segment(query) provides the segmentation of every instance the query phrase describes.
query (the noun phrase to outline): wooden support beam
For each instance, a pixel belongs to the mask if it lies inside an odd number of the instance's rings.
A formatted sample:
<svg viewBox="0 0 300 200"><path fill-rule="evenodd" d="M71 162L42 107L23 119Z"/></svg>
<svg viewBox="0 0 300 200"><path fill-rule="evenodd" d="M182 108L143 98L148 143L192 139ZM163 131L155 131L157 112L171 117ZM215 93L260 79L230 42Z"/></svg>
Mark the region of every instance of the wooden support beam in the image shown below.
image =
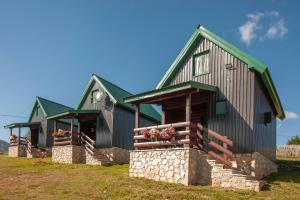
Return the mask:
<svg viewBox="0 0 300 200"><path fill-rule="evenodd" d="M18 144L20 144L21 140L20 142L21 137L20 139L21 135L21 128L19 126L18 139Z"/></svg>
<svg viewBox="0 0 300 200"><path fill-rule="evenodd" d="M186 95L186 105L185 120L186 122L190 122L191 118L191 93L190 93ZM185 139L189 140L190 136L188 134L187 136L186 134ZM190 147L190 144L185 144L184 147ZM186 130L189 130L189 127L186 127Z"/></svg>
<svg viewBox="0 0 300 200"><path fill-rule="evenodd" d="M74 127L74 116L72 116L71 121L71 126L70 130L71 134L72 134Z"/></svg>
<svg viewBox="0 0 300 200"><path fill-rule="evenodd" d="M139 104L135 104L135 109L136 107L135 112L135 128L139 128L140 124L140 106ZM134 143L137 143L138 141L139 140L134 140ZM134 147L135 150L138 150L138 147ZM138 135L137 131L136 133L135 131L135 135Z"/></svg>
<svg viewBox="0 0 300 200"><path fill-rule="evenodd" d="M57 120L54 119L54 132L57 132Z"/></svg>
<svg viewBox="0 0 300 200"><path fill-rule="evenodd" d="M166 117L165 110L162 110L162 124L165 124L166 122Z"/></svg>
<svg viewBox="0 0 300 200"><path fill-rule="evenodd" d="M135 128L139 128L140 124L140 105L139 104L135 104L135 110L136 108L135 113Z"/></svg>
<svg viewBox="0 0 300 200"><path fill-rule="evenodd" d="M12 136L12 128L10 128L10 136Z"/></svg>

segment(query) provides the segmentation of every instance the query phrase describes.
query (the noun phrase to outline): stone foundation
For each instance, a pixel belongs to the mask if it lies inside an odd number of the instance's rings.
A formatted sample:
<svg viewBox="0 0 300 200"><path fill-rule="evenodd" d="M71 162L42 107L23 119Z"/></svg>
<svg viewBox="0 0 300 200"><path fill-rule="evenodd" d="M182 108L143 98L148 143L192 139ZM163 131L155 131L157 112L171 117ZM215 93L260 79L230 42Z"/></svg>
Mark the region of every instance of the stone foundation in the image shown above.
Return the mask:
<svg viewBox="0 0 300 200"><path fill-rule="evenodd" d="M108 166L106 165L124 164L128 164L129 162L129 151L127 150L115 147L111 147L113 148L105 148L95 149L94 154L94 156L90 155L87 151L83 149L83 155L82 153L83 159L83 163L85 163L91 165L101 165Z"/></svg>
<svg viewBox="0 0 300 200"><path fill-rule="evenodd" d="M26 148L25 146L21 146L15 145L17 146L9 146L8 155L10 157L26 157L26 152L27 154Z"/></svg>
<svg viewBox="0 0 300 200"><path fill-rule="evenodd" d="M234 154L233 158L232 158L235 162L236 163L234 167L237 167L239 170L244 172L244 174L250 175L258 179L261 179L270 174L273 173L277 172L277 165L273 162L257 152L256 152L252 154Z"/></svg>
<svg viewBox="0 0 300 200"><path fill-rule="evenodd" d="M187 148L175 148L173 149L162 149L140 150L135 150L130 152L130 168L129 175L132 177L137 177L150 179L158 181L161 181L173 183L180 183L186 185L192 184L197 182L197 176L195 176L197 172L196 167L196 160L198 152L196 150Z"/></svg>
<svg viewBox="0 0 300 200"><path fill-rule="evenodd" d="M277 147L276 152L276 156L287 157L300 157L300 145L280 145L278 146Z"/></svg>
<svg viewBox="0 0 300 200"><path fill-rule="evenodd" d="M129 163L129 151L117 147L107 148L95 149L94 154L93 156L81 146L73 145L68 145L64 146L57 146L52 148L52 161L58 163L74 164L75 163L83 163L91 165L103 165L105 166L119 164L124 164Z"/></svg>
<svg viewBox="0 0 300 200"><path fill-rule="evenodd" d="M37 148L31 148L31 152L30 153L27 149L27 158L39 158L41 155L40 150ZM52 155L52 148L47 148L46 151L46 157L51 157Z"/></svg>
<svg viewBox="0 0 300 200"><path fill-rule="evenodd" d="M224 165L219 163L215 160L211 160L205 153L189 148L171 148L169 149L161 149L135 150L130 152L130 163L129 176L134 177L145 178L154 180L187 185L194 185L198 184L205 185L210 185L218 187L233 188L244 189L256 191L260 191L265 182L255 179L259 179L277 170L277 166L272 162L260 154L256 153L245 155L235 156L240 169L245 166L240 163L246 162L252 165L254 172L253 176L245 174L238 170L225 168Z"/></svg>
<svg viewBox="0 0 300 200"><path fill-rule="evenodd" d="M66 145L64 146L56 146L52 148L52 162L59 163L69 164L80 163L82 162L82 148L81 146L73 145Z"/></svg>

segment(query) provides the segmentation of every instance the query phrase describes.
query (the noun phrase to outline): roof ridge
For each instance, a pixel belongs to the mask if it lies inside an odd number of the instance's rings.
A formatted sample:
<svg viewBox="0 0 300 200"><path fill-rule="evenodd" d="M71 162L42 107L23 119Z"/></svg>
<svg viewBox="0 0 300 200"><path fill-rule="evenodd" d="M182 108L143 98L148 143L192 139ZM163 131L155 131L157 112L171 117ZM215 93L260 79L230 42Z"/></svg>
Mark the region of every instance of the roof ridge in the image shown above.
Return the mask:
<svg viewBox="0 0 300 200"><path fill-rule="evenodd" d="M52 100L47 99L39 96L36 96L37 99L40 99L45 100L52 103L66 107L73 109L75 109L69 106L67 106L63 104L56 102Z"/></svg>
<svg viewBox="0 0 300 200"><path fill-rule="evenodd" d="M124 91L125 92L130 94L128 95L130 95L134 94L128 91L113 83L103 78L96 74L92 74L94 75L99 79L105 81L119 89Z"/></svg>

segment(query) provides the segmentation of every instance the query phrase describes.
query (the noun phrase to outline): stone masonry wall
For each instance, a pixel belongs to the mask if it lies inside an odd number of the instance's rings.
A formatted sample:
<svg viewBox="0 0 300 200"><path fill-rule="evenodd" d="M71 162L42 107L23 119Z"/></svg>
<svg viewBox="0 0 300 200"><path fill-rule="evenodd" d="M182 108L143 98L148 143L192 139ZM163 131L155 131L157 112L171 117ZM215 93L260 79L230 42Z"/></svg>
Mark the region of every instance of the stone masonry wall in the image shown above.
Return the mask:
<svg viewBox="0 0 300 200"><path fill-rule="evenodd" d="M52 161L58 163L72 164L77 163L81 163L82 161L82 148L81 146L73 145L68 145L64 146L56 146L52 148Z"/></svg>
<svg viewBox="0 0 300 200"><path fill-rule="evenodd" d="M234 167L237 167L239 170L244 172L244 174L250 175L257 178L257 179L261 179L266 176L270 174L270 173L277 172L277 165L273 162L257 152L252 153L254 154L235 154L233 155L233 159L236 163Z"/></svg>
<svg viewBox="0 0 300 200"><path fill-rule="evenodd" d="M158 181L161 181L173 183L180 183L185 185L194 184L197 180L197 176L196 163L189 163L190 161L193 162L198 159L193 158L197 156L197 151L193 149L187 148L175 148L171 149L161 149L139 150L135 150L130 152L130 166L129 175L132 177L137 177L150 179Z"/></svg>
<svg viewBox="0 0 300 200"><path fill-rule="evenodd" d="M8 155L10 157L26 157L26 147L22 146L15 145L17 146L9 146L9 150Z"/></svg>
<svg viewBox="0 0 300 200"><path fill-rule="evenodd" d="M279 145L278 147L277 145L276 154L277 156L286 157L300 157L300 145Z"/></svg>

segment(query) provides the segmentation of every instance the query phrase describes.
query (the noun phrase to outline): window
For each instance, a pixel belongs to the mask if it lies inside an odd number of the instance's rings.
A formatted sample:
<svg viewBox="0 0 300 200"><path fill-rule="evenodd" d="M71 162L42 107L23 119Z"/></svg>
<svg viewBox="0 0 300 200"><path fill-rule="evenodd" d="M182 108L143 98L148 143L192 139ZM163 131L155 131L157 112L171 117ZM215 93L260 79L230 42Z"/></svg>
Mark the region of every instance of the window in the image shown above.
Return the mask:
<svg viewBox="0 0 300 200"><path fill-rule="evenodd" d="M94 90L93 92L92 90L91 97L91 102L92 104L96 104L97 102L96 95L97 97L98 90Z"/></svg>
<svg viewBox="0 0 300 200"><path fill-rule="evenodd" d="M192 75L196 76L205 74L209 73L209 51L205 51L198 54L195 54L193 57L193 65L194 69L193 70L194 74Z"/></svg>
<svg viewBox="0 0 300 200"><path fill-rule="evenodd" d="M36 113L35 111L36 116L39 116L40 112L40 106L37 106L36 109Z"/></svg>
<svg viewBox="0 0 300 200"><path fill-rule="evenodd" d="M264 115L264 124L266 125L272 122L272 116L271 112L265 112Z"/></svg>
<svg viewBox="0 0 300 200"><path fill-rule="evenodd" d="M216 115L225 115L227 110L226 106L227 102L228 101L224 100L222 101L217 101L216 104Z"/></svg>

